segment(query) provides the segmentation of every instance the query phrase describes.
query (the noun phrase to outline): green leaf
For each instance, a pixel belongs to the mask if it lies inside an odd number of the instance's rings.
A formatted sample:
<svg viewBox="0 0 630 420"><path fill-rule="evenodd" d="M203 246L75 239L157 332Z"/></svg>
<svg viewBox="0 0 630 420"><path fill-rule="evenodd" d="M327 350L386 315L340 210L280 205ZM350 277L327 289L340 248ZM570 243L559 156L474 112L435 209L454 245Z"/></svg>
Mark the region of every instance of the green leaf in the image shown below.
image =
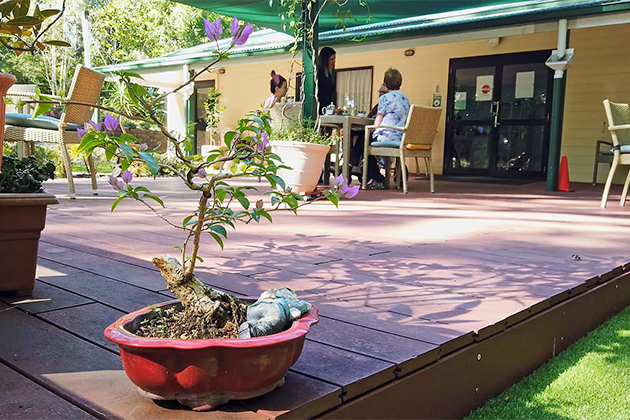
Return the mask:
<svg viewBox="0 0 630 420"><path fill-rule="evenodd" d="M287 190L286 189L286 186L284 180L280 177L276 175L272 174L267 174L266 177L270 182L274 188L276 187L272 184L276 184L280 186L283 191ZM273 183L271 181L272 179Z"/></svg>
<svg viewBox="0 0 630 420"><path fill-rule="evenodd" d="M41 19L29 16L21 16L5 22L6 25L16 27L30 27L35 26L42 23L44 19Z"/></svg>
<svg viewBox="0 0 630 420"><path fill-rule="evenodd" d="M154 195L150 194L144 194L142 197L142 199L147 198L149 198L157 202L164 208L165 208L165 206L162 200L158 197Z"/></svg>
<svg viewBox="0 0 630 420"><path fill-rule="evenodd" d="M151 191L147 188L140 186L139 186L135 188L136 193L137 192L139 191L144 192L151 193Z"/></svg>
<svg viewBox="0 0 630 420"><path fill-rule="evenodd" d="M183 226L186 226L189 221L190 223L190 221L194 216L195 215L192 215L185 217L182 223Z"/></svg>
<svg viewBox="0 0 630 420"><path fill-rule="evenodd" d="M340 197L336 194L332 194L328 196L327 199L331 202L338 208L339 198Z"/></svg>
<svg viewBox="0 0 630 420"><path fill-rule="evenodd" d="M197 256L196 255L196 259L202 263L205 261L201 258L202 257Z"/></svg>
<svg viewBox="0 0 630 420"><path fill-rule="evenodd" d="M35 110L31 119L35 119L36 117L44 114L49 111L53 108L53 104L49 104L38 103L36 106Z"/></svg>
<svg viewBox="0 0 630 420"><path fill-rule="evenodd" d="M117 150L115 145L113 144L107 144L109 145L105 146L105 156L107 161L110 161L115 155Z"/></svg>
<svg viewBox="0 0 630 420"><path fill-rule="evenodd" d="M118 145L124 154L128 159L133 159L133 156L134 152L132 148L132 147L127 144L121 143L118 144Z"/></svg>
<svg viewBox="0 0 630 420"><path fill-rule="evenodd" d="M270 214L266 211L264 209L260 209L259 212L259 214L267 219L270 223L272 222L272 218Z"/></svg>
<svg viewBox="0 0 630 420"><path fill-rule="evenodd" d="M0 3L0 14L3 16L8 16L13 10L17 4L17 0L9 0L1 2Z"/></svg>
<svg viewBox="0 0 630 420"><path fill-rule="evenodd" d="M219 201L221 204L224 201L227 193L225 189L219 188L221 189L215 189L215 196Z"/></svg>
<svg viewBox="0 0 630 420"><path fill-rule="evenodd" d="M61 10L55 9L47 9L43 10L40 10L39 13L42 17L46 18L57 15L57 14L61 13Z"/></svg>
<svg viewBox="0 0 630 420"><path fill-rule="evenodd" d="M257 209L255 209L252 213L252 217L258 224L260 221L260 215Z"/></svg>
<svg viewBox="0 0 630 420"><path fill-rule="evenodd" d="M219 225L214 225L210 227L210 231L211 230L221 235L225 238L227 238L227 232L225 228L223 226Z"/></svg>
<svg viewBox="0 0 630 420"><path fill-rule="evenodd" d="M182 248L178 246L176 246L171 249L176 250L182 251Z"/></svg>
<svg viewBox="0 0 630 420"><path fill-rule="evenodd" d="M119 196L113 203L111 207L111 211L112 213L117 206L123 199L127 197L125 193L124 195Z"/></svg>
<svg viewBox="0 0 630 420"><path fill-rule="evenodd" d="M247 210L249 208L250 204L250 203L246 196L242 193L236 193L234 197L236 198L243 207L243 208Z"/></svg>
<svg viewBox="0 0 630 420"><path fill-rule="evenodd" d="M223 241L220 236L213 232L208 232L215 240L220 246L223 251L224 248Z"/></svg>
<svg viewBox="0 0 630 420"><path fill-rule="evenodd" d="M155 178L159 172L160 167L159 164L153 155L149 153L145 152L138 152L138 153L142 159L146 162L149 167L149 168L154 176Z"/></svg>
<svg viewBox="0 0 630 420"><path fill-rule="evenodd" d="M44 44L60 47L69 47L72 45L71 44L65 41L57 40L49 40L41 42Z"/></svg>
<svg viewBox="0 0 630 420"><path fill-rule="evenodd" d="M233 140L237 135L237 132L233 131L229 131L231 132L227 132L224 136L224 142L228 149L231 148L231 144Z"/></svg>

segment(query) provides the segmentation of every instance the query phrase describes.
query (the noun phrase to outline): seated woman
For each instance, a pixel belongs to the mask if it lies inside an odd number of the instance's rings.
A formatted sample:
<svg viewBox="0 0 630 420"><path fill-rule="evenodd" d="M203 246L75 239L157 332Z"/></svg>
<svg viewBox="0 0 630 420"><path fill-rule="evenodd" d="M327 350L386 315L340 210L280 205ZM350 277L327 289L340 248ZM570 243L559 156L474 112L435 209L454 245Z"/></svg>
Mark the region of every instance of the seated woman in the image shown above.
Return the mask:
<svg viewBox="0 0 630 420"><path fill-rule="evenodd" d="M263 110L267 111L274 107L275 104L279 101L287 94L288 88L288 84L285 78L278 74L277 74L272 69L271 74L271 78L270 85L271 95L264 101L263 106Z"/></svg>
<svg viewBox="0 0 630 420"><path fill-rule="evenodd" d="M378 126L381 125L403 127L405 126L410 107L409 99L402 93L399 90L402 83L402 75L398 70L390 68L385 72L384 79L384 85L389 91L380 96L374 125ZM375 156L369 155L368 161L363 163L368 165L368 180L367 189L373 189L378 190L385 189L383 175L380 173ZM377 128L373 131L370 142L381 141L401 141L402 137L402 131L384 128ZM363 154L365 138L360 136L356 142L353 152L359 154L359 156Z"/></svg>

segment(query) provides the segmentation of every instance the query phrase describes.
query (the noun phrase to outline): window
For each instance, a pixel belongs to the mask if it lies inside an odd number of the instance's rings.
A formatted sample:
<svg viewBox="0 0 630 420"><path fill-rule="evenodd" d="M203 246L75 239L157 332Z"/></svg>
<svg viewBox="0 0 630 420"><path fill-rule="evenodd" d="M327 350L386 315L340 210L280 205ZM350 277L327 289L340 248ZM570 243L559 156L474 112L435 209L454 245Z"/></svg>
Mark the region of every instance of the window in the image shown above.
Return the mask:
<svg viewBox="0 0 630 420"><path fill-rule="evenodd" d="M344 107L346 94L349 100L354 100L357 111L369 112L372 107L372 93L373 71L372 67L341 69L336 71L336 86L337 92L336 105L340 107ZM301 84L302 73L296 74L296 101L299 101L301 97Z"/></svg>

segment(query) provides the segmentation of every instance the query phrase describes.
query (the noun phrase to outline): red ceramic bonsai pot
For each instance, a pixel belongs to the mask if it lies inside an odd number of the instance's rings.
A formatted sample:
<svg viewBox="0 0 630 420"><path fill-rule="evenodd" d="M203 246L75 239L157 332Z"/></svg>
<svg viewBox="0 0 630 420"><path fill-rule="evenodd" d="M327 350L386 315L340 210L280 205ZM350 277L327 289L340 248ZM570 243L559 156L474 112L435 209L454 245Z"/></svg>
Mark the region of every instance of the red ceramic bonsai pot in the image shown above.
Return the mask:
<svg viewBox="0 0 630 420"><path fill-rule="evenodd" d="M306 335L312 324L319 322L318 309L314 306L303 317L295 321L289 329L273 335L248 339L218 339L196 340L147 338L134 335L141 321L149 317L153 307L148 307L122 317L107 328L104 333L107 339L119 345L124 370L132 382L138 386L141 394L156 400L175 400L197 411L210 410L233 399L247 399L262 395L284 384L284 376L300 356ZM164 309L176 305L182 305L177 300L156 305Z"/></svg>

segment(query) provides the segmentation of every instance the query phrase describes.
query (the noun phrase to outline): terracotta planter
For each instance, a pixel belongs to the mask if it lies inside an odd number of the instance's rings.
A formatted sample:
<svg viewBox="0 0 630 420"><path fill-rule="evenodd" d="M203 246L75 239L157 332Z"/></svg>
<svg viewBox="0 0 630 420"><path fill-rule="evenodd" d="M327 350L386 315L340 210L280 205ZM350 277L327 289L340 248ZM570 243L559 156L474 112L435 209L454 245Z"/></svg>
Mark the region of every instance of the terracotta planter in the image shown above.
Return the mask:
<svg viewBox="0 0 630 420"><path fill-rule="evenodd" d="M0 293L9 293L19 296L30 296L34 287L40 234L45 226L47 205L52 204L58 204L56 197L45 191L40 193L26 193L22 194L0 193L0 265L2 273L0 277Z"/></svg>
<svg viewBox="0 0 630 420"><path fill-rule="evenodd" d="M107 328L104 333L107 339L119 345L123 366L128 377L139 389L141 394L156 400L175 400L197 411L210 410L231 400L246 399L263 395L284 384L284 376L300 356L306 335L311 325L319 322L318 309L314 307L300 319L295 321L288 330L270 336L247 339L230 339L194 340L145 338L134 335L142 320L150 316L151 307L144 308L121 318ZM181 304L177 301L171 301L156 306L166 308Z"/></svg>
<svg viewBox="0 0 630 420"><path fill-rule="evenodd" d="M294 192L309 193L315 189L322 172L326 157L331 147L318 144L290 141L271 141L270 143L273 153L277 154L282 160L284 164L292 168L291 170L285 169L279 169L277 173Z"/></svg>
<svg viewBox="0 0 630 420"><path fill-rule="evenodd" d="M16 79L13 75L5 73L0 73L0 157L2 154L4 138L5 114L5 107L4 98L6 94L8 89L15 83Z"/></svg>

